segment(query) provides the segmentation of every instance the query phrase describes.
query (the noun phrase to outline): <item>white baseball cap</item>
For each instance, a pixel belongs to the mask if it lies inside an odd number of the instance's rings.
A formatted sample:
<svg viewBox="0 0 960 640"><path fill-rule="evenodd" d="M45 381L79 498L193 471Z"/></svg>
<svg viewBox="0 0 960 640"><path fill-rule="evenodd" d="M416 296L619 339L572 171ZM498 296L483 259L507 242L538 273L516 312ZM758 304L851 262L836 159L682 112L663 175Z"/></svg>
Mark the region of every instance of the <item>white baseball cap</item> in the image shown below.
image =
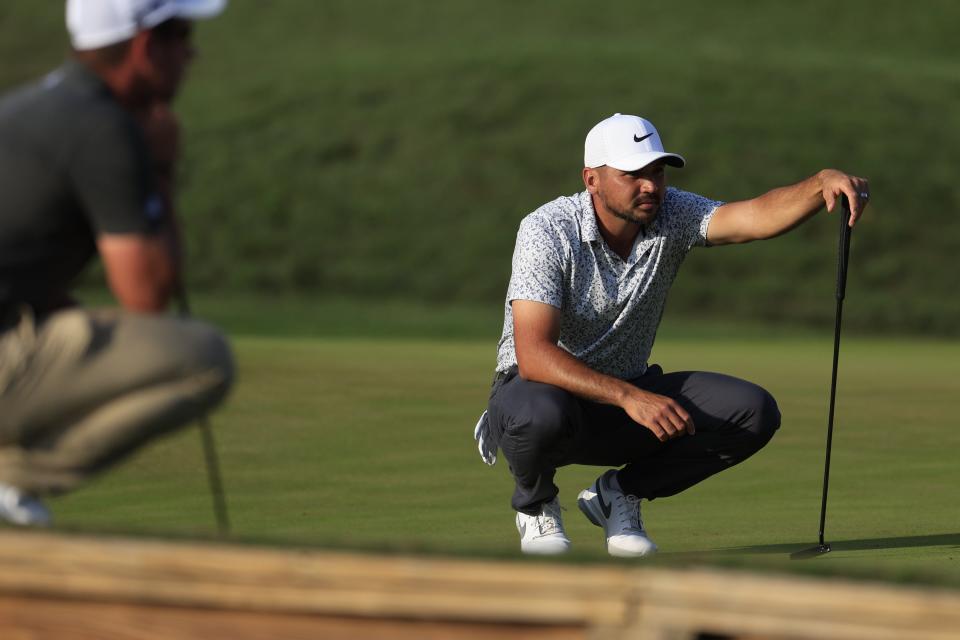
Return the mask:
<svg viewBox="0 0 960 640"><path fill-rule="evenodd" d="M670 166L681 167L685 166L685 159L679 155L665 152L659 135L652 123L641 117L617 113L600 122L589 131L585 140L584 167L594 168L606 165L624 171L636 171L663 157Z"/></svg>
<svg viewBox="0 0 960 640"><path fill-rule="evenodd" d="M66 21L72 45L77 51L96 49L131 39L141 30L150 29L170 19L179 18L192 20L212 17L218 14L225 8L227 0L66 0Z"/></svg>

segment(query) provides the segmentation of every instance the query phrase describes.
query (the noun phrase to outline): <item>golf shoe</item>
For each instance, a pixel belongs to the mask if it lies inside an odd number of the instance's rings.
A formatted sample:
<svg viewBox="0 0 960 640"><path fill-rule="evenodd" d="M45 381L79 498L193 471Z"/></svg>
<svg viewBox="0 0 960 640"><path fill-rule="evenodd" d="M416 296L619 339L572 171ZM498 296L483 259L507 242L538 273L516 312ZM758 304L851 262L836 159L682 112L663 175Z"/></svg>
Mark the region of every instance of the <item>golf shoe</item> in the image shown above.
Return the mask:
<svg viewBox="0 0 960 640"><path fill-rule="evenodd" d="M607 551L611 555L621 557L640 557L650 555L657 551L657 547L645 532L640 513L640 498L623 493L615 479L616 470L611 469L598 478L593 485L579 494L578 507L593 524L605 530Z"/></svg>

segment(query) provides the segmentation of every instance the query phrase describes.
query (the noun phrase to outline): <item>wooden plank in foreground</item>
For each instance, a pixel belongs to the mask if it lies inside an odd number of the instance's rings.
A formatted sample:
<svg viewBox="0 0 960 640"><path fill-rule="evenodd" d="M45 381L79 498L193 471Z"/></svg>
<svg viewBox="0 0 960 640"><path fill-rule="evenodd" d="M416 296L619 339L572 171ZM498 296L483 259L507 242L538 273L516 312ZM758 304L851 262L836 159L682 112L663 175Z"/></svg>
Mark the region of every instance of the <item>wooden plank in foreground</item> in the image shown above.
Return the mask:
<svg viewBox="0 0 960 640"><path fill-rule="evenodd" d="M278 550L230 545L77 536L0 530L0 639L25 640L48 637L117 640L165 638L341 638L556 638L689 640L707 632L730 638L918 640L953 640L960 637L960 592L807 578L763 576L731 571L646 569L636 564L597 567L539 563L443 559L317 551Z"/></svg>
<svg viewBox="0 0 960 640"><path fill-rule="evenodd" d="M217 639L242 640L387 640L586 640L585 630L579 627L421 620L310 615L113 603L31 597L0 596L0 638L7 640L162 640L192 638L207 640Z"/></svg>
<svg viewBox="0 0 960 640"><path fill-rule="evenodd" d="M712 570L682 571L647 570L642 577L644 596L636 613L638 637L667 638L670 631L685 638L694 632L709 632L722 636L797 639L853 640L960 640L960 593L955 591L804 577L760 576L747 573Z"/></svg>

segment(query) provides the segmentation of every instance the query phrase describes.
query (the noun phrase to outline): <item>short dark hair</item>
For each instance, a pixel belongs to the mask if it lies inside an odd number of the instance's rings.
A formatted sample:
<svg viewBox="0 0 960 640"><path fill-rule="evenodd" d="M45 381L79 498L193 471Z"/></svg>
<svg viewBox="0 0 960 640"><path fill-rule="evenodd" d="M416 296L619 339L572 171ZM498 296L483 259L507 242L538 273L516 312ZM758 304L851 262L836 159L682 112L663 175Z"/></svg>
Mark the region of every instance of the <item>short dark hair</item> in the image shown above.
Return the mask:
<svg viewBox="0 0 960 640"><path fill-rule="evenodd" d="M186 20L178 18L171 18L151 28L150 32L163 39L173 39L180 38L190 33L191 29L191 23Z"/></svg>
<svg viewBox="0 0 960 640"><path fill-rule="evenodd" d="M75 51L76 55L88 63L100 67L113 67L119 65L126 57L130 49L131 40L123 41L92 50Z"/></svg>

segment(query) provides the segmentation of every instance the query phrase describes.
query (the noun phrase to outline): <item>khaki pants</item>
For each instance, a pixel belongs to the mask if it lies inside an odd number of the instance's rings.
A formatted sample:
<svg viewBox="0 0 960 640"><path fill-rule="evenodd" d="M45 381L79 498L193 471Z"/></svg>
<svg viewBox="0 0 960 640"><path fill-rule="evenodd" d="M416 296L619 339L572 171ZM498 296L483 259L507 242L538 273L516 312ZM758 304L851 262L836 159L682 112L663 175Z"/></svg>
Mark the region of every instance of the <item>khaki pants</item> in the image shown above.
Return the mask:
<svg viewBox="0 0 960 640"><path fill-rule="evenodd" d="M228 344L222 334L202 322L162 315L133 314L116 310L87 310L78 308L57 312L37 324L29 313L24 313L18 324L0 334L0 481L36 495L61 493L72 489L96 473L116 463L153 438L190 423L222 402L233 380L233 364Z"/></svg>

